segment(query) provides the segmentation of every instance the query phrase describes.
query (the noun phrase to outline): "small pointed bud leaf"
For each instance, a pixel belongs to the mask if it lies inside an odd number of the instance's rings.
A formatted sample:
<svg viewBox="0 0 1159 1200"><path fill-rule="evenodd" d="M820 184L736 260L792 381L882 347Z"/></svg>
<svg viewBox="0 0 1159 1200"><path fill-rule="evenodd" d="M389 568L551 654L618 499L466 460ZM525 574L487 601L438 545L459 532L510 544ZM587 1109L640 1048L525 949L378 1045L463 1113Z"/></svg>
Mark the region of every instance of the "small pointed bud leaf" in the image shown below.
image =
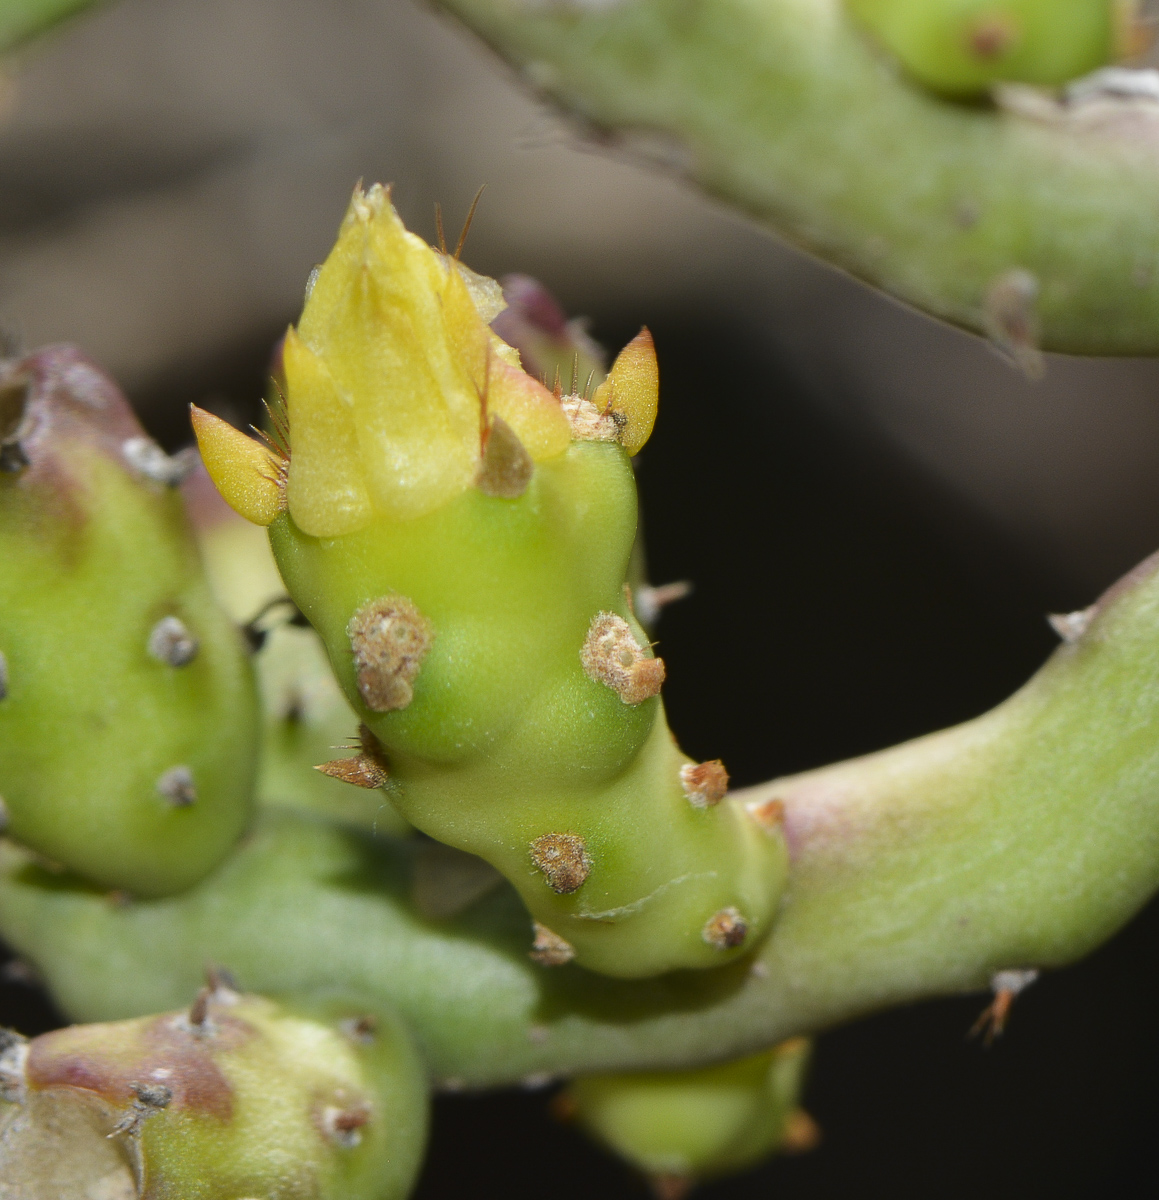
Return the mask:
<svg viewBox="0 0 1159 1200"><path fill-rule="evenodd" d="M496 338L492 345L487 395L488 411L509 425L532 460L537 462L552 458L566 450L572 439L572 429L563 406L547 388L516 365L503 360L502 351L508 348Z"/></svg>
<svg viewBox="0 0 1159 1200"><path fill-rule="evenodd" d="M191 420L205 467L221 495L235 511L255 524L267 526L285 509L284 462L268 449L219 418L193 405L191 409Z"/></svg>
<svg viewBox="0 0 1159 1200"><path fill-rule="evenodd" d="M525 492L534 471L533 461L512 429L500 416L493 419L489 432L477 479L477 487L486 495L499 498L516 499Z"/></svg>
<svg viewBox="0 0 1159 1200"><path fill-rule="evenodd" d="M651 334L646 326L618 355L606 380L596 390L592 401L598 411L619 414L625 419L620 438L628 455L636 455L649 438L655 423L658 408L659 376L658 362Z"/></svg>

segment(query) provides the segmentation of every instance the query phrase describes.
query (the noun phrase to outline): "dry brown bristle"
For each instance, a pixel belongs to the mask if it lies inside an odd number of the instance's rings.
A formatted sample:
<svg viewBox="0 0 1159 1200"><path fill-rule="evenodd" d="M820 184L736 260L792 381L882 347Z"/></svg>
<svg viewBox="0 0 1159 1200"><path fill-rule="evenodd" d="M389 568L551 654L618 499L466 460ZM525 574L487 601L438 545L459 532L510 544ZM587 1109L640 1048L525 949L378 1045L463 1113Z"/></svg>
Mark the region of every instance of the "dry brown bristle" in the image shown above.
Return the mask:
<svg viewBox="0 0 1159 1200"><path fill-rule="evenodd" d="M660 1173L649 1177L649 1184L652 1191L657 1200L683 1200L693 1189L695 1180L686 1175L667 1173Z"/></svg>
<svg viewBox="0 0 1159 1200"><path fill-rule="evenodd" d="M575 956L575 951L571 944L548 928L538 922L533 922L534 940L529 956L536 962L544 966L561 966L571 961Z"/></svg>
<svg viewBox="0 0 1159 1200"><path fill-rule="evenodd" d="M728 906L715 913L705 924L702 931L702 939L710 945L722 950L739 947L745 941L749 926L739 911L734 906Z"/></svg>
<svg viewBox="0 0 1159 1200"><path fill-rule="evenodd" d="M624 619L610 612L599 612L592 620L581 651L581 662L588 677L613 689L625 704L636 705L659 693L665 677L665 667L662 659L650 656L637 642L631 628Z"/></svg>
<svg viewBox="0 0 1159 1200"><path fill-rule="evenodd" d="M816 1148L822 1142L822 1131L815 1119L803 1109L797 1108L791 1112L787 1118L782 1141L779 1148L782 1153L793 1155L806 1153Z"/></svg>
<svg viewBox="0 0 1159 1200"><path fill-rule="evenodd" d="M685 764L679 769L680 780L686 796L694 807L702 809L715 806L724 798L728 791L729 775L721 760L717 759L697 764Z"/></svg>
<svg viewBox="0 0 1159 1200"><path fill-rule="evenodd" d="M748 806L748 812L757 823L768 829L777 829L783 824L785 805L781 799L774 797L758 803Z"/></svg>
<svg viewBox="0 0 1159 1200"><path fill-rule="evenodd" d="M204 1026L208 1015L209 1003L214 991L208 987L203 987L199 991L188 1012L188 1020L191 1026L198 1027Z"/></svg>
<svg viewBox="0 0 1159 1200"><path fill-rule="evenodd" d="M454 254L455 261L459 259L474 219L479 202L487 185L483 183L478 189L473 199L460 234Z"/></svg>

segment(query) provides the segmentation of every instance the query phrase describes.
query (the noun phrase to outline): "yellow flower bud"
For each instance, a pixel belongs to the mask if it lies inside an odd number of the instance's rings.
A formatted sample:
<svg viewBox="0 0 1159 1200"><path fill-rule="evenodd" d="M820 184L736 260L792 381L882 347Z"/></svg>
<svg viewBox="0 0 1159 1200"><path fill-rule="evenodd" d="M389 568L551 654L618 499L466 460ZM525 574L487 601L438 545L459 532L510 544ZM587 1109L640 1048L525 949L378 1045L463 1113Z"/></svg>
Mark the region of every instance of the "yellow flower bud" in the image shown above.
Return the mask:
<svg viewBox="0 0 1159 1200"><path fill-rule="evenodd" d="M521 370L517 353L498 339L486 323L502 303L496 285L434 250L404 228L384 188L377 184L367 192L356 190L333 251L320 269L296 331L286 338L284 361L292 452L288 470L287 506L298 527L313 536L335 536L355 530L377 516L406 520L431 512L476 482L487 429L494 416L502 417L534 461L560 454L570 442L570 427L556 398Z"/></svg>

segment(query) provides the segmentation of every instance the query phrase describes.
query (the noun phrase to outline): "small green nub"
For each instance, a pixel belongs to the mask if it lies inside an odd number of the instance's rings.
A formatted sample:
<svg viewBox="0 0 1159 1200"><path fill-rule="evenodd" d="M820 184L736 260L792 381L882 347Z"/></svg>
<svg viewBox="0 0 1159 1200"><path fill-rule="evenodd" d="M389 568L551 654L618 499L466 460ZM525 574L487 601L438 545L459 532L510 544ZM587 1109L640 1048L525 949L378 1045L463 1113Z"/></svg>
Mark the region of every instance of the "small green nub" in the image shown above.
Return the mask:
<svg viewBox="0 0 1159 1200"><path fill-rule="evenodd" d="M561 1116L577 1120L589 1134L658 1183L665 1193L674 1194L687 1184L748 1169L779 1150L798 1152L810 1148L817 1140L816 1127L800 1107L800 1095L810 1055L810 1042L800 1038L733 1062L693 1070L586 1076L572 1082L556 1103Z"/></svg>
<svg viewBox="0 0 1159 1200"><path fill-rule="evenodd" d="M994 83L1005 81L1058 86L1108 63L1121 55L1135 28L1133 5L1122 0L849 0L851 10L918 80L935 91L966 97L983 93Z"/></svg>

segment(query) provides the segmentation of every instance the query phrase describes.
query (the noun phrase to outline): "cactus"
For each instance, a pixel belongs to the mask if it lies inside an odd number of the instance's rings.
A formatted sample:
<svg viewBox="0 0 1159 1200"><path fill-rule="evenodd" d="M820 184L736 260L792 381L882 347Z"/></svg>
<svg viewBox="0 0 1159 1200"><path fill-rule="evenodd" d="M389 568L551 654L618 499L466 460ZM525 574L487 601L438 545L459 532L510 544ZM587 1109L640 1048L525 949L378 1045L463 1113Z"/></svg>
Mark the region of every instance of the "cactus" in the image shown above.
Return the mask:
<svg viewBox="0 0 1159 1200"><path fill-rule="evenodd" d="M780 1148L794 1153L813 1148L820 1136L816 1124L799 1106L799 1094L811 1047L805 1039L797 1039L743 1059L697 1070L586 1076L573 1082L556 1097L555 1110L565 1119L578 1121L594 1138L625 1159L652 1181L654 1190L662 1200L678 1200L696 1183L749 1168Z"/></svg>
<svg viewBox="0 0 1159 1200"><path fill-rule="evenodd" d="M403 230L383 188L359 191L282 352L285 399L262 442L197 409L192 414L207 472L240 517L223 512L187 459L168 457L142 434L116 389L76 351L58 346L0 366L0 781L11 826L0 848L0 936L35 967L75 1026L29 1042L11 1033L0 1039L0 1198L175 1196L214 1200L405 1196L422 1152L428 1083L448 1089L565 1081L556 1107L650 1178L661 1197L817 1139L798 1103L811 1034L888 1004L990 988L980 1030L1000 1032L1016 995L1043 971L1078 959L1125 923L1159 886L1157 555L1086 609L1053 620L1064 644L1019 694L978 720L877 754L730 794L724 763L687 760L668 730L659 693L666 672L644 633L642 566L631 464L656 420L659 366L646 330L603 373L599 356L525 287L501 324L527 357L490 328L504 304L499 286ZM218 973L198 991L204 962L228 963L254 992L243 996ZM203 563L176 484L189 498Z"/></svg>
<svg viewBox="0 0 1159 1200"><path fill-rule="evenodd" d="M1057 622L1066 639L1040 673L1010 701L976 721L885 752L749 790L737 802L781 811L794 856L783 910L755 955L712 969L628 982L577 969L544 970L528 959L528 914L513 888L491 885L470 861L432 855L430 843L386 839L297 812L266 810L248 841L210 878L176 897L113 906L82 882L47 871L18 848L8 849L0 882L0 934L40 969L65 1011L77 1019L102 1020L175 1008L194 990L202 961L228 962L259 992L287 997L337 985L392 1003L410 1025L438 1082L491 1087L532 1077L689 1067L743 1055L888 1005L984 988L1005 970L1058 967L1085 955L1137 911L1159 884L1155 808L1155 615L1159 607L1159 560L1149 560L1094 606ZM440 889L467 899L459 906L433 911L428 898Z"/></svg>
<svg viewBox="0 0 1159 1200"><path fill-rule="evenodd" d="M618 3L519 3L514 0L441 0L441 4L505 57L532 88L552 98L603 144L657 163L762 221L780 235L925 312L995 339L1000 346L1089 354L1159 353L1159 236L1151 201L1159 184L1159 162L1151 151L1159 121L1158 89L1151 73L1114 68L1072 82L1058 95L1015 82L996 90L998 103L959 103L938 94L889 61L879 39L842 0L629 0ZM929 21L938 26L973 6L965 0L862 0L855 8L885 27L898 22L897 51ZM1046 62L1052 40L1073 27L1087 0L998 0L985 11L1031 14L1047 45L1027 48L1025 61ZM1095 65L1109 50L1100 34L1058 66L1054 78ZM950 82L956 77L943 52L917 46L911 68ZM1014 354L1035 369L1037 357ZM1099 2L1091 13L1117 10Z"/></svg>
<svg viewBox="0 0 1159 1200"><path fill-rule="evenodd" d="M103 1025L75 1026L27 1041L0 1030L0 1152L5 1166L0 1196L92 1196L229 1200L244 1196L310 1200L393 1200L407 1195L420 1161L426 1122L426 1086L422 1066L401 1025L388 1014L335 997L289 1007L236 992L215 975L186 1010Z"/></svg>
<svg viewBox="0 0 1159 1200"><path fill-rule="evenodd" d="M544 966L570 961L625 978L720 964L757 942L767 928L784 885L785 851L779 829L726 800L727 775L720 763L696 764L677 751L657 697L664 674L628 604L626 573L635 533L636 501L629 459L652 432L658 384L654 349L646 332L629 344L591 397L557 398L520 369L516 356L486 325L501 303L495 290L403 229L382 188L356 192L335 248L317 275L299 326L284 341L289 458L282 458L200 412L194 420L207 467L224 495L242 514L270 527L271 544L293 599L321 635L346 695L389 759L388 793L407 820L439 841L483 857L515 884L537 924L533 954Z"/></svg>
<svg viewBox="0 0 1159 1200"><path fill-rule="evenodd" d="M0 561L0 665L0 788L12 837L103 887L147 896L181 891L225 858L251 816L258 709L247 648L235 627L213 601L176 491L183 468L146 437L114 385L75 350L58 346L4 364L0 380Z"/></svg>

